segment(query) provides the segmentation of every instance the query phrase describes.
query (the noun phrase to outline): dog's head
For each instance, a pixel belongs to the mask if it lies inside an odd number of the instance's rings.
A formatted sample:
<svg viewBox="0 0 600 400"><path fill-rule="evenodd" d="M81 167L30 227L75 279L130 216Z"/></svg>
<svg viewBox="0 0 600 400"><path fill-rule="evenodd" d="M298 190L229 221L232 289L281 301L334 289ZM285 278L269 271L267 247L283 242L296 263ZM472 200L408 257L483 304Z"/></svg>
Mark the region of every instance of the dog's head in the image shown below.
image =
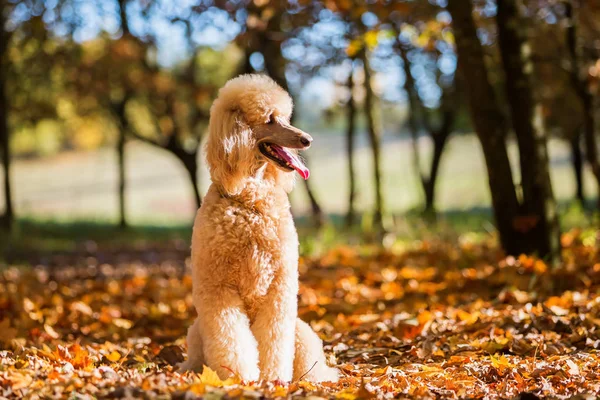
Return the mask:
<svg viewBox="0 0 600 400"><path fill-rule="evenodd" d="M268 76L252 74L240 76L229 81L221 90L211 109L208 140L206 146L207 160L213 182L221 186L227 194L234 195L242 190L247 179L256 176L263 167L267 170L266 176L276 177L296 171L306 180L309 176L309 170L298 157L298 150L308 149L312 141L312 136L289 124L293 106L291 96Z"/></svg>

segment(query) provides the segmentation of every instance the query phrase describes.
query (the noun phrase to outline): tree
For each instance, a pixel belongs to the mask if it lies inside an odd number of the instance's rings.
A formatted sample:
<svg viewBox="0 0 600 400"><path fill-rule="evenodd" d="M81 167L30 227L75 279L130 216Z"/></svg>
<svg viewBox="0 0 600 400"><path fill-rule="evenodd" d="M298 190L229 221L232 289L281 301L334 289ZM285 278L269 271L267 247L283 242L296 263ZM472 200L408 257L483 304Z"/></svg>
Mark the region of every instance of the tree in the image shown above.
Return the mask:
<svg viewBox="0 0 600 400"><path fill-rule="evenodd" d="M579 203L582 207L585 203L585 189L583 177L583 153L581 145L581 135L578 131L570 140L572 159L573 170L576 184L575 198Z"/></svg>
<svg viewBox="0 0 600 400"><path fill-rule="evenodd" d="M499 46L505 73L506 94L511 116L512 125L518 142L521 177L522 198L519 213L535 220L535 224L525 232L532 250L536 250L542 256L560 255L560 236L556 203L553 196L548 164L547 135L543 125L542 107L534 100L531 53L527 37L527 24L523 23L519 10L520 4L519 0L503 0L498 3L497 18Z"/></svg>
<svg viewBox="0 0 600 400"><path fill-rule="evenodd" d="M407 111L408 115L407 126L411 136L413 149L412 153L414 169L418 176L424 199L424 215L435 216L435 191L441 158L453 128L458 110L457 86L454 72L443 71L440 65L448 59L454 57L454 51L451 39L449 22L439 19L440 12L444 11L436 1L428 2L398 2L392 5L381 2L373 2L369 7L389 29L395 38L392 51L401 59L405 79L404 86L408 102ZM423 169L419 138L423 134L433 144L433 152L427 171ZM420 87L436 85L441 93L436 105L432 104L432 98L424 99L419 93ZM413 69L419 70L419 79L413 74Z"/></svg>
<svg viewBox="0 0 600 400"><path fill-rule="evenodd" d="M348 207L346 217L346 226L349 227L354 224L355 216L356 179L355 174L354 156L356 123L356 110L357 110L354 93L354 59L352 58L350 62L350 70L348 75L347 86L349 94L346 107L347 111L346 143L348 170L349 187L348 200Z"/></svg>
<svg viewBox="0 0 600 400"><path fill-rule="evenodd" d="M196 50L178 66L169 69L161 66L153 55L157 51L155 33L150 26L144 37L137 37L130 31L127 7L129 0L118 0L122 35L117 40L102 34L97 38L83 43L84 60L79 60L78 73L70 74L75 99L86 98L92 92L99 111L110 114L118 131L116 143L119 167L119 194L120 226L126 226L126 213L125 144L131 139L137 139L165 150L176 157L182 164L189 179L195 204L199 208L201 201L198 178L198 149L200 141L199 129L208 121L207 104L216 93L215 86L200 83ZM146 4L141 17L149 19L162 11L159 4ZM221 70L228 71L229 67L220 65ZM191 40L191 33L188 29L186 37ZM91 112L81 108L82 113ZM175 17L169 19L173 24Z"/></svg>
<svg viewBox="0 0 600 400"><path fill-rule="evenodd" d="M359 53L363 63L364 73L365 101L364 102L364 111L367 122L367 127L371 148L373 164L375 198L374 219L374 225L377 230L383 230L384 226L383 221L384 211L383 182L381 164L381 142L382 130L379 112L379 108L376 103L376 97L373 91L372 84L372 73L367 53L369 49L365 48Z"/></svg>
<svg viewBox="0 0 600 400"><path fill-rule="evenodd" d="M570 57L567 42L564 8L561 3L548 4L543 2L529 2L526 7L529 15L536 16L530 21L531 29L529 33L529 39L534 67L533 75L540 84L534 85L534 96L543 108L544 126L548 133L568 143L571 153L571 161L575 185L573 199L584 207L585 191L583 176L584 155L582 146L583 116L583 106L580 98L573 87L570 64Z"/></svg>
<svg viewBox="0 0 600 400"><path fill-rule="evenodd" d="M317 38L310 32L313 26L318 23L323 15L331 15L328 11L334 12L344 23L346 27L344 36L350 43L359 36L355 19L357 15L365 11L364 6L355 11L355 15L351 15L352 2L333 1L324 3L320 2L300 3L306 5L302 8L294 11L291 21L283 22L282 27L289 26L295 27L288 36L289 42L297 46L301 43L306 50L306 54L311 53L323 59L319 62L301 57L292 58L286 63L287 71L296 76L300 76L300 81L306 78L312 77L319 73L328 74L331 66L349 63L351 72L347 82L335 82L344 86L349 94L349 100L344 104L347 114L346 144L349 179L348 209L346 215L346 226L353 225L355 218L355 202L357 190L353 159L356 124L356 115L359 110L351 88L355 86L353 73L355 61L357 57L356 53L350 54L347 47L326 36L321 36ZM315 207L319 203L313 203L313 212L317 211ZM269 63L265 62L266 68L269 68ZM313 190L308 190L310 196Z"/></svg>
<svg viewBox="0 0 600 400"><path fill-rule="evenodd" d="M452 16L452 21L456 43L459 71L464 78L471 116L475 129L483 150L487 168L494 214L502 246L507 253L515 255L525 253L538 252L541 257L555 257L553 244L555 231L551 228L550 211L533 207L526 203L523 214L513 181L513 177L505 142L507 133L506 125L493 88L488 77L488 71L484 61L484 55L472 14L473 10L471 2L466 6L457 2L448 2L448 10ZM508 38L516 41L513 48L505 49L504 59L508 62L513 62L514 51L520 51L524 44L517 33L503 31L504 47ZM543 156L539 154L522 153L528 157L541 157L535 163L543 180ZM542 142L533 142L533 152L544 151ZM523 68L522 63L527 61L517 57L516 66L511 68ZM542 195L546 201L552 192L545 189ZM529 184L534 177L528 176L524 178L524 184ZM508 10L501 10L507 13L499 18L508 17ZM529 137L520 139L531 141L535 139ZM532 174L530 168L522 172ZM518 25L518 21L513 21L512 24ZM534 106L529 99L530 107Z"/></svg>
<svg viewBox="0 0 600 400"><path fill-rule="evenodd" d="M126 114L126 106L129 99L129 95L125 94L122 99L118 100L112 104L112 107L118 122L118 136L116 144L118 172L118 189L119 211L119 227L123 229L127 227L126 208L126 188L125 165L125 146L127 142L127 132L129 128L129 123Z"/></svg>
<svg viewBox="0 0 600 400"><path fill-rule="evenodd" d="M581 74L582 61L581 46L578 46L578 25L577 12L578 8L574 4L574 0L569 0L564 2L565 10L565 17L567 21L566 36L566 41L570 64L570 76L572 85L581 101L583 110L583 135L585 146L587 160L595 178L598 195L597 200L597 207L600 211L600 161L598 157L598 148L595 116L594 97L590 90L586 76Z"/></svg>
<svg viewBox="0 0 600 400"><path fill-rule="evenodd" d="M167 151L177 158L182 164L186 171L193 191L193 195L196 207L200 208L201 202L198 174L198 160L199 146L201 139L199 126L207 123L209 116L202 106L194 101L194 97L200 97L206 93L210 99L216 90L212 87L205 87L197 83L195 76L197 56L194 56L181 74L163 75L158 81L164 83L151 86L140 105L146 109L152 130L152 134L144 134L134 121L130 133L134 138ZM192 142L191 146L186 144L189 138Z"/></svg>
<svg viewBox="0 0 600 400"><path fill-rule="evenodd" d="M4 215L0 219L1 227L7 230L11 229L14 217L14 213L12 201L12 193L10 171L11 161L8 118L9 106L5 83L7 75L7 54L9 39L9 33L5 30L7 7L0 6L0 157L2 160L2 164L4 176L4 198L5 208Z"/></svg>
<svg viewBox="0 0 600 400"><path fill-rule="evenodd" d="M130 125L126 112L127 107L135 93L137 81L132 78L138 71L138 61L144 55L142 46L135 39L131 33L129 21L126 9L129 0L117 0L120 35L119 39L113 39L104 34L95 39L89 40L79 45L75 44L73 38L75 26L69 36L71 53L66 56L75 66L66 65L63 72L68 78L69 93L72 97L71 101L78 106L77 113L83 115L94 113L103 113L109 116L116 128L117 136L114 143L117 159L118 226L122 229L128 227L127 211L126 147ZM94 98L94 106L88 107L84 99Z"/></svg>
<svg viewBox="0 0 600 400"><path fill-rule="evenodd" d="M126 208L126 188L125 165L125 147L127 140L127 131L129 127L125 112L126 106L130 96L129 90L125 89L121 98L115 101L113 101L111 105L118 119L119 131L116 148L118 157L118 188L119 210L119 225L122 229L127 227ZM130 36L129 23L126 10L127 0L118 0L119 12L122 36L126 38ZM121 82L116 82L117 85Z"/></svg>
<svg viewBox="0 0 600 400"><path fill-rule="evenodd" d="M439 111L441 121L436 128L431 120L431 112L428 112L418 94L415 79L412 72L410 60L408 54L409 46L398 41L396 47L401 55L405 77L405 87L408 97L408 126L411 134L413 146L413 162L418 175L425 198L424 213L431 216L435 214L435 190L441 159L444 149L452 130L457 111L457 103L455 95L455 77L450 84L441 84L438 74L438 85L442 90ZM418 145L418 136L421 126L425 127L426 132L433 144L433 154L431 158L429 172L422 171L420 153Z"/></svg>

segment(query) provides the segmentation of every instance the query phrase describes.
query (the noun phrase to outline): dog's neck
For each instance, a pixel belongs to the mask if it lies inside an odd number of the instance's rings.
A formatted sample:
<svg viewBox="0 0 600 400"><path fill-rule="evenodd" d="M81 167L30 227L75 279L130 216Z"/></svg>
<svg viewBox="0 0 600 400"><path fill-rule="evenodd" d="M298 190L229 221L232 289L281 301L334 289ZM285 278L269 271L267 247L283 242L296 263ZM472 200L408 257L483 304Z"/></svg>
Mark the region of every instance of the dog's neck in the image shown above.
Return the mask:
<svg viewBox="0 0 600 400"><path fill-rule="evenodd" d="M241 204L246 208L262 213L267 211L272 207L281 207L285 203L289 208L289 202L287 194L293 187L294 181L294 177L293 173L284 172L265 162L251 177L246 178L242 189L237 193L233 194L225 192L222 188L218 188L221 197L227 198Z"/></svg>

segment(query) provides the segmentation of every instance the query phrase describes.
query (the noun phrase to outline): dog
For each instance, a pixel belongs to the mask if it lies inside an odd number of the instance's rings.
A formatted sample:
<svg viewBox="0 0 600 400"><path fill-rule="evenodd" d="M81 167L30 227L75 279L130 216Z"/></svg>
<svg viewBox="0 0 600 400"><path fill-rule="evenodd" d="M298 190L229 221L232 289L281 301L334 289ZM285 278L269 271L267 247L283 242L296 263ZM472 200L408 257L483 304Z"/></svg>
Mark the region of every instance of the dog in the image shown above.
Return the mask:
<svg viewBox="0 0 600 400"><path fill-rule="evenodd" d="M231 79L221 90L211 108L206 153L212 183L195 219L192 242L193 302L198 315L187 335L188 359L181 365L181 369L200 371L205 364L223 379L235 375L247 381L295 381L301 378L310 381L338 381L338 370L327 365L320 339L310 326L297 317L298 269L298 238L290 210L288 194L294 186L295 172L307 180L310 173L298 155L298 151L308 149L313 139L310 135L290 124L293 105L288 93L267 76L250 74Z"/></svg>

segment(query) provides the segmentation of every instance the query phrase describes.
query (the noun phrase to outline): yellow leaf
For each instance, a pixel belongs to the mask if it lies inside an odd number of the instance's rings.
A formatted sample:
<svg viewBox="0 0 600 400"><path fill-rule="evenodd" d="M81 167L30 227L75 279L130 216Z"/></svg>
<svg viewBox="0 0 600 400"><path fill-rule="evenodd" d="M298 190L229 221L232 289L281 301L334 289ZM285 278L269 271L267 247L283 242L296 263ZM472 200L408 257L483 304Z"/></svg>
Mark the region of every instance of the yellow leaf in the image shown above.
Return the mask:
<svg viewBox="0 0 600 400"><path fill-rule="evenodd" d="M419 324L422 325L431 320L435 317L433 313L429 311L425 310L418 315L417 318Z"/></svg>
<svg viewBox="0 0 600 400"><path fill-rule="evenodd" d="M479 312L470 313L466 311L458 309L457 313L457 317L468 325L474 324L478 320L479 316Z"/></svg>
<svg viewBox="0 0 600 400"><path fill-rule="evenodd" d="M229 386L238 383L238 380L233 378L229 378L225 380L221 380L216 372L207 366L204 366L202 374L200 376L201 382L205 385L217 387Z"/></svg>
<svg viewBox="0 0 600 400"><path fill-rule="evenodd" d="M277 386L274 391L270 394L273 397L287 397L288 393L288 389L282 386Z"/></svg>
<svg viewBox="0 0 600 400"><path fill-rule="evenodd" d="M369 49L372 49L376 47L378 43L378 31L367 31L369 32L365 33L364 38L365 43Z"/></svg>
<svg viewBox="0 0 600 400"><path fill-rule="evenodd" d="M222 382L215 371L206 366L204 366L203 371L200 377L201 381L206 385L208 385L216 387L220 387L222 386Z"/></svg>
<svg viewBox="0 0 600 400"><path fill-rule="evenodd" d="M356 392L348 388L336 393L335 396L336 399L353 400L357 399L358 398Z"/></svg>
<svg viewBox="0 0 600 400"><path fill-rule="evenodd" d="M115 351L114 351L107 355L106 354L106 358L112 362L116 362L120 360L121 359L121 355L119 352Z"/></svg>
<svg viewBox="0 0 600 400"><path fill-rule="evenodd" d="M500 369L507 368L511 368L515 366L503 355L499 357L495 357L494 355L490 355L490 359L494 367Z"/></svg>
<svg viewBox="0 0 600 400"><path fill-rule="evenodd" d="M448 29L444 29L442 33L442 37L446 42L450 44L454 44L455 43L455 39L452 31Z"/></svg>
<svg viewBox="0 0 600 400"><path fill-rule="evenodd" d="M200 382L198 382L193 384L186 390L188 390L197 395L203 395L206 391L206 389L204 383Z"/></svg>
<svg viewBox="0 0 600 400"><path fill-rule="evenodd" d="M313 391L317 390L317 386L310 382L306 381L300 381L299 383L298 381L298 386L303 389L307 391Z"/></svg>

